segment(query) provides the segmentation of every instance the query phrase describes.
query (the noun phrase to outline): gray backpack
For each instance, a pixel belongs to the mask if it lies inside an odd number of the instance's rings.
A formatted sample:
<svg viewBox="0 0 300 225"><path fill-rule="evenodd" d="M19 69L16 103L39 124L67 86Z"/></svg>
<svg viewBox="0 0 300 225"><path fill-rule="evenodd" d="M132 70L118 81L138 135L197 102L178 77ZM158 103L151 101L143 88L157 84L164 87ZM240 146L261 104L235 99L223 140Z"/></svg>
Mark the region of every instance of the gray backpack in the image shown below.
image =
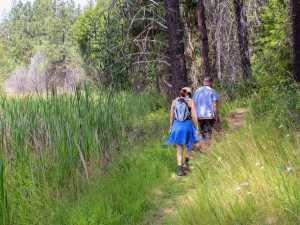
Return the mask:
<svg viewBox="0 0 300 225"><path fill-rule="evenodd" d="M176 100L176 104L174 110L174 115L176 120L180 122L183 122L187 120L187 119L191 119L191 109L188 105L187 102L191 99L189 98L185 98L185 99L178 97Z"/></svg>

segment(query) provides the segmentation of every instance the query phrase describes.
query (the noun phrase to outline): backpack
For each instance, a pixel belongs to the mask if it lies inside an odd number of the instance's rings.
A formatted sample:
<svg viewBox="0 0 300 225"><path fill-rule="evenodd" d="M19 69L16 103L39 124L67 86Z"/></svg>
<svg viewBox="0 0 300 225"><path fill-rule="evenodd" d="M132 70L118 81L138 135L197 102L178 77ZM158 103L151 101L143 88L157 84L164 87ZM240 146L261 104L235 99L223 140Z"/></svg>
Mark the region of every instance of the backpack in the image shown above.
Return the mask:
<svg viewBox="0 0 300 225"><path fill-rule="evenodd" d="M190 108L185 100L185 99L178 97L176 103L174 110L174 115L176 120L180 122L183 122L187 120L187 119L191 119L191 108ZM188 99L189 101L189 98Z"/></svg>

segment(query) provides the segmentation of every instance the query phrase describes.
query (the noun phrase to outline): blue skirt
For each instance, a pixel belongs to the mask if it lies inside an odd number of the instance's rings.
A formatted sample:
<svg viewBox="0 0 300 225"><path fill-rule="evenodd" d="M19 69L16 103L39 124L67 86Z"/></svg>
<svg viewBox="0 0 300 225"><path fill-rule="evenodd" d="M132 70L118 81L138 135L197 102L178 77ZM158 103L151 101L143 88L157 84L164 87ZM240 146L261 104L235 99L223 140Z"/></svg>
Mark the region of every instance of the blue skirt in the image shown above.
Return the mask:
<svg viewBox="0 0 300 225"><path fill-rule="evenodd" d="M197 132L191 120L187 120L184 122L180 122L176 120L175 120L172 127L170 136L166 142L165 145L167 145L173 142L173 143L183 145L187 145L187 149L188 147L189 151L192 147L193 143L197 142Z"/></svg>

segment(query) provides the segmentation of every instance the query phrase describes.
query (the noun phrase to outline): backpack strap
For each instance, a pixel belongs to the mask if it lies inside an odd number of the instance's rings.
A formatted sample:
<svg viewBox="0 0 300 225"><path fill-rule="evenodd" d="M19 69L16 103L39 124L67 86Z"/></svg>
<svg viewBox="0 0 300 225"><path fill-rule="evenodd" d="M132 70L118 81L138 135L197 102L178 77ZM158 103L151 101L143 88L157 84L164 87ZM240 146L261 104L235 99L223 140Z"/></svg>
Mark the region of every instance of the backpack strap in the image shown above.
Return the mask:
<svg viewBox="0 0 300 225"><path fill-rule="evenodd" d="M174 114L175 114L175 119L181 122L183 122L187 120L187 119L191 120L191 108L190 108L185 100L185 99L179 97L177 98L176 99L176 103ZM186 106L186 108L184 110L184 114L183 114L181 106L180 106L180 114L178 114L178 110L179 108L177 107L176 106L179 105L177 104L182 105L183 102Z"/></svg>
<svg viewBox="0 0 300 225"><path fill-rule="evenodd" d="M190 112L191 110L191 109L188 105L186 101L182 98L178 97L177 101L178 100L180 102L181 102L185 103L189 110Z"/></svg>

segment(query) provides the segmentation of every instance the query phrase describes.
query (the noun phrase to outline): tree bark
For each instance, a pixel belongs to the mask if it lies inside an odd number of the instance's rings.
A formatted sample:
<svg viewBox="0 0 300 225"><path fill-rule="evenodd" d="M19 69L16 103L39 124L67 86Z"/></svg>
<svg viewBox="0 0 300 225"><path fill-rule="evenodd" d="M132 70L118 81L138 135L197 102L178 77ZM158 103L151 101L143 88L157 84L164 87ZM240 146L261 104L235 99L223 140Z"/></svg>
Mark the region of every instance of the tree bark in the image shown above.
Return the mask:
<svg viewBox="0 0 300 225"><path fill-rule="evenodd" d="M183 33L181 27L179 8L179 0L165 0L166 19L168 28L169 46L169 51L171 68L172 80L172 97L175 97L179 95L179 91L188 84L187 79L187 75L185 57L184 52Z"/></svg>
<svg viewBox="0 0 300 225"><path fill-rule="evenodd" d="M216 47L216 65L217 75L220 82L222 83L222 69L221 60L222 52L221 35L221 15L222 17L221 12L220 5L222 4L222 0L216 0L216 29L215 33Z"/></svg>
<svg viewBox="0 0 300 225"><path fill-rule="evenodd" d="M197 74L198 74L196 66L196 61L194 60L194 56L195 48L193 42L193 36L192 31L196 23L195 23L197 19L196 6L196 2L191 1L187 1L186 3L185 1L185 6L182 7L182 17L184 25L184 30L186 37L184 38L186 38L185 42L187 43L186 50L186 63L188 78L191 83L190 87L194 92L198 87L198 83Z"/></svg>
<svg viewBox="0 0 300 225"><path fill-rule="evenodd" d="M287 0L287 10L288 8L287 15L288 17L292 17L292 1L294 0Z"/></svg>
<svg viewBox="0 0 300 225"><path fill-rule="evenodd" d="M298 0L292 0L292 5L291 3L292 9L292 20L293 40L293 72L294 80L299 83L300 81L300 1Z"/></svg>
<svg viewBox="0 0 300 225"><path fill-rule="evenodd" d="M205 21L205 10L203 2L203 0L198 0L197 3L197 8L198 24L200 39L201 58L202 62L201 69L202 67L202 73L203 77L210 76L209 59L208 54L209 50L208 43L207 31Z"/></svg>
<svg viewBox="0 0 300 225"><path fill-rule="evenodd" d="M249 80L252 76L251 68L250 55L249 44L248 46L249 40L248 25L247 20L247 16L245 6L245 0L234 0L234 2L235 10L236 14L237 32L239 41L240 51L241 62L242 72L244 80Z"/></svg>

